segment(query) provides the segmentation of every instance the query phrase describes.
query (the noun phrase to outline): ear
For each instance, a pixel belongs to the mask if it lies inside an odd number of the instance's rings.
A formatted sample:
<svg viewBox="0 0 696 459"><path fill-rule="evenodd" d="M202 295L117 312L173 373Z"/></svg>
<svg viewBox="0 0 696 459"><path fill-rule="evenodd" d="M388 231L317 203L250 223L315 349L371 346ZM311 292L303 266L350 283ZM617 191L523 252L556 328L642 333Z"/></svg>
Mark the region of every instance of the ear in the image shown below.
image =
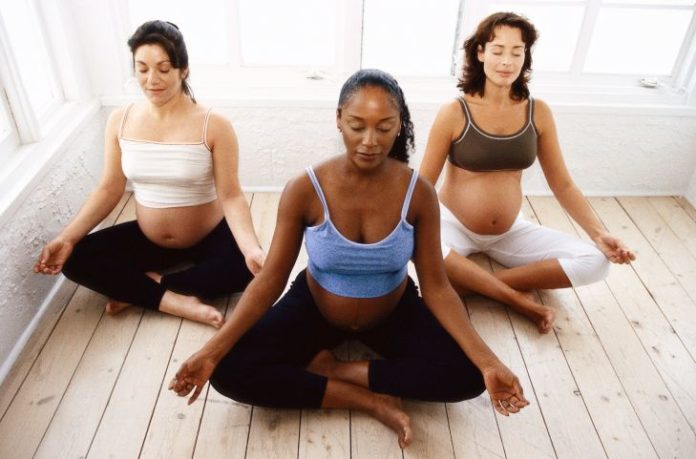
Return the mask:
<svg viewBox="0 0 696 459"><path fill-rule="evenodd" d="M184 80L188 77L189 71L188 67L181 72L182 78L182 80Z"/></svg>
<svg viewBox="0 0 696 459"><path fill-rule="evenodd" d="M342 109L338 108L336 110L336 121L337 127L339 130L339 132L341 128L340 123L341 125L341 119L340 121L341 115L341 110Z"/></svg>
<svg viewBox="0 0 696 459"><path fill-rule="evenodd" d="M483 62L484 50L484 49L481 45L477 45L477 57L479 61L479 62Z"/></svg>

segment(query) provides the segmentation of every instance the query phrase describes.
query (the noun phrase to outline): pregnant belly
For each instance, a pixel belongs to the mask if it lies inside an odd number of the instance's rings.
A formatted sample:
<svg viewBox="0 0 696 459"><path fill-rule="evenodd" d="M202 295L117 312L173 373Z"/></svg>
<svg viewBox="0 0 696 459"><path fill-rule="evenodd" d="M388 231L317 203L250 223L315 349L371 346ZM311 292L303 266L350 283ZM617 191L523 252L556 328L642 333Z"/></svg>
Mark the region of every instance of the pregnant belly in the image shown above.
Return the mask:
<svg viewBox="0 0 696 459"><path fill-rule="evenodd" d="M383 296L374 298L352 298L336 295L326 290L307 272L307 282L318 309L325 319L337 327L345 330L358 331L373 327L386 318L396 307L406 287L407 279L402 282L396 289Z"/></svg>

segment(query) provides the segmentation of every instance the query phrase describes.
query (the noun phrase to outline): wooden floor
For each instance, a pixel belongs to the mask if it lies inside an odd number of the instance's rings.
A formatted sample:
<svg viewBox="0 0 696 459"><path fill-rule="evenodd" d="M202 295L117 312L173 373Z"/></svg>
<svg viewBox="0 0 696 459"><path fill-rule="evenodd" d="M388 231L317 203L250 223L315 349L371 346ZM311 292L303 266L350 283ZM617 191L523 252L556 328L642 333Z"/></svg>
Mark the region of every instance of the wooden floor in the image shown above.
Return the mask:
<svg viewBox="0 0 696 459"><path fill-rule="evenodd" d="M6 381L0 393L0 458L56 457L237 458L397 458L556 457L581 458L696 457L696 211L681 198L657 197L653 198L594 198L589 201L608 229L636 251L639 259L631 266L613 266L607 281L575 289L539 292L541 300L558 311L554 332L540 337L530 322L490 300L471 296L466 302L474 326L499 356L519 376L531 405L518 415L507 418L495 414L486 395L460 404L406 402L415 432L415 442L403 452L398 448L394 433L360 412L262 409L233 402L207 386L200 400L190 406L167 390L167 384L181 362L215 332L211 328L155 312L133 308L115 317L103 315L104 297L79 287L62 312L37 334L34 343ZM575 234L578 230L552 198L530 198L525 202L524 213L547 226ZM278 196L274 194L250 194L255 225L266 248L273 230ZM125 200L109 220L127 221L134 217L132 202ZM358 358L366 351L353 343L338 350L343 357ZM216 304L228 312L238 298L234 296ZM482 256L476 260L488 269L498 269ZM302 255L295 270L303 266L307 258Z"/></svg>

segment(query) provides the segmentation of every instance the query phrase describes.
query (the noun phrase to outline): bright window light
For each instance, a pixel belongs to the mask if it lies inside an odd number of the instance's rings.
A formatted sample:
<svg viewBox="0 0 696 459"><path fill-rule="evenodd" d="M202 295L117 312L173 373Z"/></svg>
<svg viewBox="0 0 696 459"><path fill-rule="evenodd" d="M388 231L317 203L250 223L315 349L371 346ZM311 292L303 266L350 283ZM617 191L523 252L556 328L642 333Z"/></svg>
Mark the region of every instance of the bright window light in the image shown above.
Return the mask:
<svg viewBox="0 0 696 459"><path fill-rule="evenodd" d="M7 138L11 132L11 126L9 118L6 110L4 104L0 103L0 143Z"/></svg>
<svg viewBox="0 0 696 459"><path fill-rule="evenodd" d="M455 46L461 47L461 44L455 44L459 9L459 0L441 0L432 3L419 0L365 0L364 9L362 55L362 68L376 67L394 74L414 76L444 76L451 75L454 60L453 53Z"/></svg>
<svg viewBox="0 0 696 459"><path fill-rule="evenodd" d="M271 65L325 67L334 65L336 61L337 0L238 0L239 18L238 23L241 48L242 66Z"/></svg>
<svg viewBox="0 0 696 459"><path fill-rule="evenodd" d="M198 0L194 5L188 0L155 0L143 1L129 0L129 9L131 25L131 34L144 22L157 19L171 22L177 25L183 34L189 56L189 65L199 64L222 65L229 63L229 2L224 0Z"/></svg>
<svg viewBox="0 0 696 459"><path fill-rule="evenodd" d="M611 8L607 7L600 10L584 68L584 72L597 73L671 75L673 68L692 16L694 12L687 10L621 8ZM630 24L630 31L618 28L616 24Z"/></svg>
<svg viewBox="0 0 696 459"><path fill-rule="evenodd" d="M30 103L37 118L41 118L49 108L59 97L53 69L45 43L40 22L30 2L26 0L16 0L18 1L0 3L0 10L12 53L15 62Z"/></svg>

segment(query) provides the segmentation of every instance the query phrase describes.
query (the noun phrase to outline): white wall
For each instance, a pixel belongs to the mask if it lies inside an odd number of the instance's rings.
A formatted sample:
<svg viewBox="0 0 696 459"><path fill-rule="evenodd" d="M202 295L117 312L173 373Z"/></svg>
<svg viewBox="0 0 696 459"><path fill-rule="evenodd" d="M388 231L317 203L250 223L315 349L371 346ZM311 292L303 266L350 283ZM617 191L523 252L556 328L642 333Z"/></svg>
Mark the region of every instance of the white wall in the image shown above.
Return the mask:
<svg viewBox="0 0 696 459"><path fill-rule="evenodd" d="M691 178L689 185L685 194L685 196L692 205L696 207L696 171L695 171Z"/></svg>
<svg viewBox="0 0 696 459"><path fill-rule="evenodd" d="M46 170L35 188L10 210L11 214L2 216L3 225L0 231L0 280L0 383L6 369L5 364L28 326L36 316L57 281L57 277L34 274L32 269L40 249L49 238L57 234L79 208L89 192L93 189L101 172L105 110L103 109L86 123L73 141L64 147L58 160ZM46 304L48 308L59 308L63 304Z"/></svg>

